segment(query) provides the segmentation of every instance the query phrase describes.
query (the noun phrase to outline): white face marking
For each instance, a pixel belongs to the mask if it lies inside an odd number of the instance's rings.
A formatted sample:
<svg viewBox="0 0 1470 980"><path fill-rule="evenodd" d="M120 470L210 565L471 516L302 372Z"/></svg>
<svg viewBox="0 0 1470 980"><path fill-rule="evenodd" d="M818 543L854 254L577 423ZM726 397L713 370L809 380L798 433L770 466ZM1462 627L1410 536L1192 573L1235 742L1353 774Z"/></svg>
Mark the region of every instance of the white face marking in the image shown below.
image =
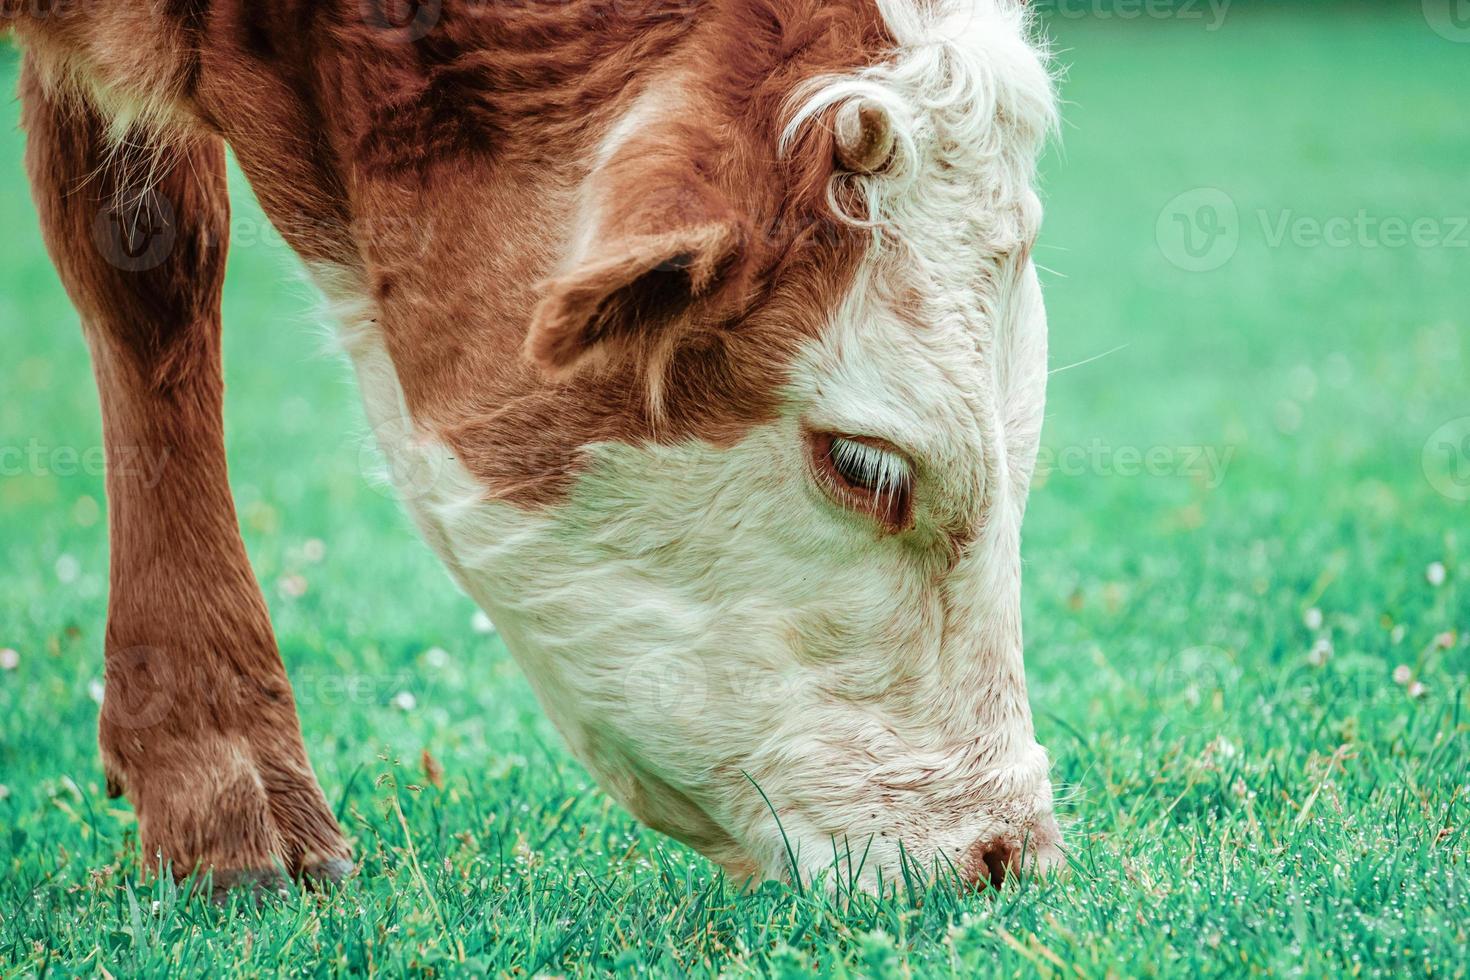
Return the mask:
<svg viewBox="0 0 1470 980"><path fill-rule="evenodd" d="M893 109L899 166L892 178L865 178L881 236L827 330L794 363L781 414L734 445L588 445L587 465L566 501L539 513L492 501L441 445L416 434L360 287L323 283L359 325L345 330L371 420L398 472L435 474L408 494L411 512L462 585L490 614L572 749L609 792L647 823L692 843L739 877L785 875L788 841L805 873L831 865L836 850L863 859L861 880L893 879L903 850L921 868L960 863L977 840L1030 836L1031 853L1056 858L1047 757L1034 740L1021 655L1019 531L1044 402L1045 319L1027 250L1038 218L1029 175L1051 105L1045 70L1021 37L1021 17L1010 3L975 0L957 36L886 0L882 8L904 46L894 63L808 93L818 110L860 90ZM913 493L912 526L892 533L826 494L810 475L807 433L857 437L833 448L852 469L883 485L903 474Z"/></svg>
<svg viewBox="0 0 1470 980"><path fill-rule="evenodd" d="M985 457L1007 455L976 452L997 414L948 375L963 370L978 388L986 365L950 363L962 331L936 331L926 344L900 319L870 313L838 325L801 360L783 417L725 452L702 444L637 448L613 443L590 448L594 461L567 503L541 515L491 502L440 445L413 438L387 377L382 349L361 340L354 351L372 417L399 472L437 474L409 495L410 510L468 592L489 612L575 753L612 794L648 823L697 845L739 877L785 873L784 831L809 871L830 863L834 837L869 855L864 875L893 877L900 840L911 860L958 862L975 839L1044 820L1051 809L1046 757L1032 739L1020 657L1018 533L1022 501L1001 483L990 496ZM925 460L916 486L916 529L890 536L830 501L805 475L803 429L814 419L860 433L880 433ZM985 526L950 569L941 528L960 514L973 521L983 506ZM756 781L781 816L781 831L745 775ZM856 295L845 312L865 309Z"/></svg>

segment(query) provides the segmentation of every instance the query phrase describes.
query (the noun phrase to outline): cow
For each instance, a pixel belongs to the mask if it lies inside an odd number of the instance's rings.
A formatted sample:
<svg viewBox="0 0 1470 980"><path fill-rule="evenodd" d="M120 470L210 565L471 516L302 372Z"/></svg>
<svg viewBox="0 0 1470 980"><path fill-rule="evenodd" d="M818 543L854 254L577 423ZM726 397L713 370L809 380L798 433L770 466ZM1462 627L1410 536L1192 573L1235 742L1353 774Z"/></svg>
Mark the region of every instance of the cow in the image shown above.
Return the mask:
<svg viewBox="0 0 1470 980"><path fill-rule="evenodd" d="M1034 171L1057 114L1049 55L1019 0L391 0L0 0L25 53L21 80L27 168L47 247L84 325L103 411L111 563L99 745L109 791L131 800L146 860L226 889L341 880L354 860L308 760L288 678L238 529L223 446L220 297L229 235L226 147L326 298L405 508L456 581L490 616L577 760L638 820L699 850L737 881L810 879L840 860L866 888L911 868L980 888L1064 862L1047 754L1035 738L1023 667L1019 535L1044 412L1047 325L1031 251L1042 218ZM168 461L159 474L120 464L141 452Z"/></svg>

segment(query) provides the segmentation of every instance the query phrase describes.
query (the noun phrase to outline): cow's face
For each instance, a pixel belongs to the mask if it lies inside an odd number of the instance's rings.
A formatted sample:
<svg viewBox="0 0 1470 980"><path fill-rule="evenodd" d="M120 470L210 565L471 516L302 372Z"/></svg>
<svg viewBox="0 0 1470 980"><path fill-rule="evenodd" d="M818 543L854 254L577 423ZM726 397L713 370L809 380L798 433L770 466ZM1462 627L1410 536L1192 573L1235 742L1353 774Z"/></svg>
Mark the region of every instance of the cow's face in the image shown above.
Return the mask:
<svg viewBox="0 0 1470 980"><path fill-rule="evenodd" d="M411 261L380 258L365 325L349 335L375 423L426 535L494 621L579 758L642 820L694 845L739 877L808 874L840 858L846 875L893 880L902 865L988 881L1029 857L1048 865L1059 855L1046 754L1034 739L1022 664L1019 535L1043 409L1047 326L1030 254L1040 216L1030 177L1052 110L1050 81L1013 4L980 1L936 20L891 3L858 34L887 46L868 68L803 73L785 61L735 93L689 58L635 86L595 134L579 173L538 180L529 164L506 179L549 208L499 206L500 237L423 277ZM435 337L433 357L455 356L455 369L434 368L403 325L436 304L473 326ZM386 384L417 358L417 382ZM472 222L476 189L452 206ZM477 340L477 331L513 335L515 345Z"/></svg>

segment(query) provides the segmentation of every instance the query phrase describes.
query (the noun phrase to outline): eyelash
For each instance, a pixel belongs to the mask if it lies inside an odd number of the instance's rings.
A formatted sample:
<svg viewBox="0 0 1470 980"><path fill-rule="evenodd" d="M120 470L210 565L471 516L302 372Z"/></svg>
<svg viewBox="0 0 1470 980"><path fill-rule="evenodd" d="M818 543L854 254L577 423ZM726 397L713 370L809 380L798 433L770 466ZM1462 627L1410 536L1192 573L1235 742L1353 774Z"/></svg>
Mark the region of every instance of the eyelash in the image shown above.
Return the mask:
<svg viewBox="0 0 1470 980"><path fill-rule="evenodd" d="M842 505L871 517L891 533L908 529L912 517L913 475L910 463L897 452L871 441L831 434L814 434L813 439L813 456L828 491Z"/></svg>

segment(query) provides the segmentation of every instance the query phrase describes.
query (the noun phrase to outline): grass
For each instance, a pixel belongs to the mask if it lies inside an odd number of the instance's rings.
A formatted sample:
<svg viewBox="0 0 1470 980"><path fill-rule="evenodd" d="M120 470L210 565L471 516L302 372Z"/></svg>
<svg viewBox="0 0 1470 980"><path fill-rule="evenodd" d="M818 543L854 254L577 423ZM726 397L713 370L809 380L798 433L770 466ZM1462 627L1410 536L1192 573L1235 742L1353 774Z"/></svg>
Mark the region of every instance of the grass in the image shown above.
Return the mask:
<svg viewBox="0 0 1470 980"><path fill-rule="evenodd" d="M1237 4L1216 31L1181 17L1052 16L1069 74L1066 134L1043 168L1049 218L1043 247L1057 367L1105 355L1054 375L1045 442L1053 467L1033 498L1024 548L1029 673L1040 738L1053 751L1076 868L1070 878L961 899L944 890L836 900L770 883L744 896L697 855L638 826L594 787L537 709L526 682L363 468L362 424L342 365L319 356L309 297L237 181L237 240L226 298L229 450L246 539L273 612L317 770L355 845L362 875L332 895L299 895L262 909L216 910L143 873L129 806L106 799L94 742L107 576L97 406L78 324L45 257L19 174L21 139L8 125L0 139L0 225L0 445L30 454L0 476L0 643L20 656L0 684L0 975L441 973L1018 974L1466 974L1470 768L1470 509L1420 459L1432 432L1467 413L1470 253L1450 227L1470 210L1464 175L1470 132L1462 98L1467 48L1430 31L1417 5L1341 9ZM1209 272L1180 269L1170 201L1201 186L1224 191L1240 217L1234 256ZM1337 246L1273 229L1362 213L1438 223L1438 247L1391 247L1372 235Z"/></svg>

